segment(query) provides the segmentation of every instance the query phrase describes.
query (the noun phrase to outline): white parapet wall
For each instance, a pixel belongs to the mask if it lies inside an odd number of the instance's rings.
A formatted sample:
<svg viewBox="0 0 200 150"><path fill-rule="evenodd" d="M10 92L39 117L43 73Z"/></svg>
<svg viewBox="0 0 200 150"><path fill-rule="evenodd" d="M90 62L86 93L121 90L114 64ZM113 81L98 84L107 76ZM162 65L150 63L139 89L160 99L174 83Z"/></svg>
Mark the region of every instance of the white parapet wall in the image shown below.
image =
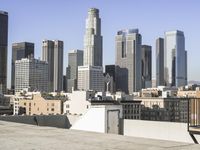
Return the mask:
<svg viewBox="0 0 200 150"><path fill-rule="evenodd" d="M134 120L129 120L125 119L124 122L124 135L129 136L140 137L156 139L174 141L191 143L195 143L194 142L189 134L189 133L187 130L187 123L182 123L166 122L152 121ZM200 135L194 135L198 142L200 143Z"/></svg>
<svg viewBox="0 0 200 150"><path fill-rule="evenodd" d="M109 133L109 131L114 132L115 132L115 131L111 129L118 128L120 127L117 125L117 121L119 123L119 119L123 118L122 117L122 109L121 105L98 105L94 106L91 106L86 113L82 116L74 123L70 129L80 130L98 132L105 133ZM116 115L118 116L113 116L109 118L109 114L113 115L110 112L116 111L115 110L119 112L119 116L117 113ZM116 135L117 134L119 133L119 128L117 132L116 130ZM108 132L108 128L109 126L109 130ZM116 119L113 118L117 117L116 118Z"/></svg>

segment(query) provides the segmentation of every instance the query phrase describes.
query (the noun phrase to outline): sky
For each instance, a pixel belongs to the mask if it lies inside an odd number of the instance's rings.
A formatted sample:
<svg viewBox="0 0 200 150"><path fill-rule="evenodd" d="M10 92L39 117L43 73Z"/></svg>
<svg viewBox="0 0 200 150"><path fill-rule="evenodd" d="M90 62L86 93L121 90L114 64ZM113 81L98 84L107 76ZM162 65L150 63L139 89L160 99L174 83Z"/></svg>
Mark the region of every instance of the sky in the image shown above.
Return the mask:
<svg viewBox="0 0 200 150"><path fill-rule="evenodd" d="M200 69L198 61L200 54L200 35L200 1L198 0L0 0L0 10L7 11L9 14L9 31L8 64L8 87L10 87L11 71L11 59L12 43L26 41L35 43L35 58L41 58L42 48L42 40L47 39L52 40L56 39L64 41L64 75L67 64L67 54L70 49L83 49L83 39L85 31L85 20L87 16L87 12L89 8L94 7L99 9L102 27L103 45L103 59L104 65L115 63L115 36L118 30L132 28L138 28L140 33L142 36L142 44L151 45L152 47L152 64L153 68L152 73L154 79L155 75L155 40L159 37L164 37L164 32L172 30L180 30L184 31L185 37L185 46L188 53L188 80L200 80Z"/></svg>

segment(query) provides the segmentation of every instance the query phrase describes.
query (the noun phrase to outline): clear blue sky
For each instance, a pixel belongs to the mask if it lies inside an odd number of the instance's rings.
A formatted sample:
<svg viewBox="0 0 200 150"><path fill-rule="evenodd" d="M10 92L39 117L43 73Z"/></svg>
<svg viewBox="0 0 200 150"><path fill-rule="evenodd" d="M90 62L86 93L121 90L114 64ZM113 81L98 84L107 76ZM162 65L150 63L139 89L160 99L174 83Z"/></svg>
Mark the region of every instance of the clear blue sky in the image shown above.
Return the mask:
<svg viewBox="0 0 200 150"><path fill-rule="evenodd" d="M199 58L200 54L200 19L199 21L200 13L200 0L0 0L0 10L8 11L9 15L9 51L8 64L9 68L8 85L10 86L11 51L11 44L15 42L21 42L26 41L35 43L35 58L41 57L41 45L43 39L58 39L64 41L64 67L67 67L67 52L71 49L83 49L83 39L85 28L85 20L87 16L87 12L90 7L95 7L100 9L100 16L102 20L103 49L104 57L104 64L113 64L115 61L115 41L114 41L116 33L119 29L130 28L139 28L142 38L143 44L147 44L152 45L153 55L153 77L155 77L155 39L160 36L163 37L165 31L178 29L184 31L186 42L186 50L188 50L188 76L189 80L200 80Z"/></svg>

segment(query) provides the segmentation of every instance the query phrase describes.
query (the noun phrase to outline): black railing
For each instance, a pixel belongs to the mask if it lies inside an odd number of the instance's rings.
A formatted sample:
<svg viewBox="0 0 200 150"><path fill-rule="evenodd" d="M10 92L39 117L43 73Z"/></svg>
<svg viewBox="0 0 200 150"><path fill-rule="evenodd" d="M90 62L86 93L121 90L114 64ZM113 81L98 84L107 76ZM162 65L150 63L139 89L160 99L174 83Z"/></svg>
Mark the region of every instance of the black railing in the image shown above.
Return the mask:
<svg viewBox="0 0 200 150"><path fill-rule="evenodd" d="M188 131L193 134L200 134L200 98L188 98Z"/></svg>

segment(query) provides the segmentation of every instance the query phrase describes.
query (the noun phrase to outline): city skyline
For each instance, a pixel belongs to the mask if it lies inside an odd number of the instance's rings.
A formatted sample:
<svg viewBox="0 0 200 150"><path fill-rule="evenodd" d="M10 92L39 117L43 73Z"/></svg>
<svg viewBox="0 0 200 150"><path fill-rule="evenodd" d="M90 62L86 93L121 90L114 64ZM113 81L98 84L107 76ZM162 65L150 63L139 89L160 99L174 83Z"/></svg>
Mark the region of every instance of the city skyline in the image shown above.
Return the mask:
<svg viewBox="0 0 200 150"><path fill-rule="evenodd" d="M188 80L199 80L198 75L200 74L198 71L198 65L195 60L198 60L198 56L197 45L198 41L197 37L199 32L193 32L197 30L199 25L192 23L199 14L198 7L198 2L194 3L184 2L180 4L176 1L171 6L172 1L164 2L159 2L155 0L154 6L148 2L143 3L134 1L128 1L124 5L120 2L115 2L116 5L112 7L110 1L106 5L100 2L92 2L86 1L81 7L76 4L81 1L69 2L62 1L56 5L60 8L59 11L50 11L54 3L53 2L46 6L44 1L40 2L36 0L27 2L23 1L17 3L13 2L12 3L4 1L0 9L9 13L9 32L8 55L9 53L8 62L8 87L10 87L11 53L11 44L17 42L29 41L35 43L36 54L36 58L41 57L42 49L42 39L59 39L65 41L64 56L64 69L67 65L67 52L71 49L83 49L83 41L85 22L85 18L87 15L88 8L95 7L101 11L102 27L102 35L104 38L103 53L104 57L103 64L114 64L115 46L114 38L118 30L126 28L139 28L140 32L143 37L143 44L152 45L152 67L153 65L152 75L155 79L155 42L158 37L164 37L164 32L172 30L181 30L184 32L186 40L186 49L188 52ZM140 8L144 9L149 7L149 12L139 12L143 15L134 15ZM16 9L21 4L29 6L22 10ZM134 7L129 10L131 4L140 6L139 8ZM77 7L78 11L76 12L70 11ZM192 7L192 11L184 11L189 8ZM73 12L73 19L69 18L71 13ZM34 29L29 34L28 29ZM153 18L149 21L148 17L152 17ZM119 12L117 10L122 7L119 6L123 6ZM128 13L133 14L128 16L126 16ZM54 16L57 19L54 23ZM45 5L45 10L41 9ZM156 8L158 9L156 11L152 10ZM47 27L46 24L52 24ZM55 27L54 31L50 31ZM69 39L67 35L71 35ZM181 4L181 7L176 7ZM192 59L195 63L191 62ZM32 12L34 10L38 10L37 11ZM57 15L61 15L58 18ZM73 30L74 34L71 34ZM109 10L112 8L113 11ZM148 25L143 25L145 23ZM45 21L41 21L45 19Z"/></svg>

